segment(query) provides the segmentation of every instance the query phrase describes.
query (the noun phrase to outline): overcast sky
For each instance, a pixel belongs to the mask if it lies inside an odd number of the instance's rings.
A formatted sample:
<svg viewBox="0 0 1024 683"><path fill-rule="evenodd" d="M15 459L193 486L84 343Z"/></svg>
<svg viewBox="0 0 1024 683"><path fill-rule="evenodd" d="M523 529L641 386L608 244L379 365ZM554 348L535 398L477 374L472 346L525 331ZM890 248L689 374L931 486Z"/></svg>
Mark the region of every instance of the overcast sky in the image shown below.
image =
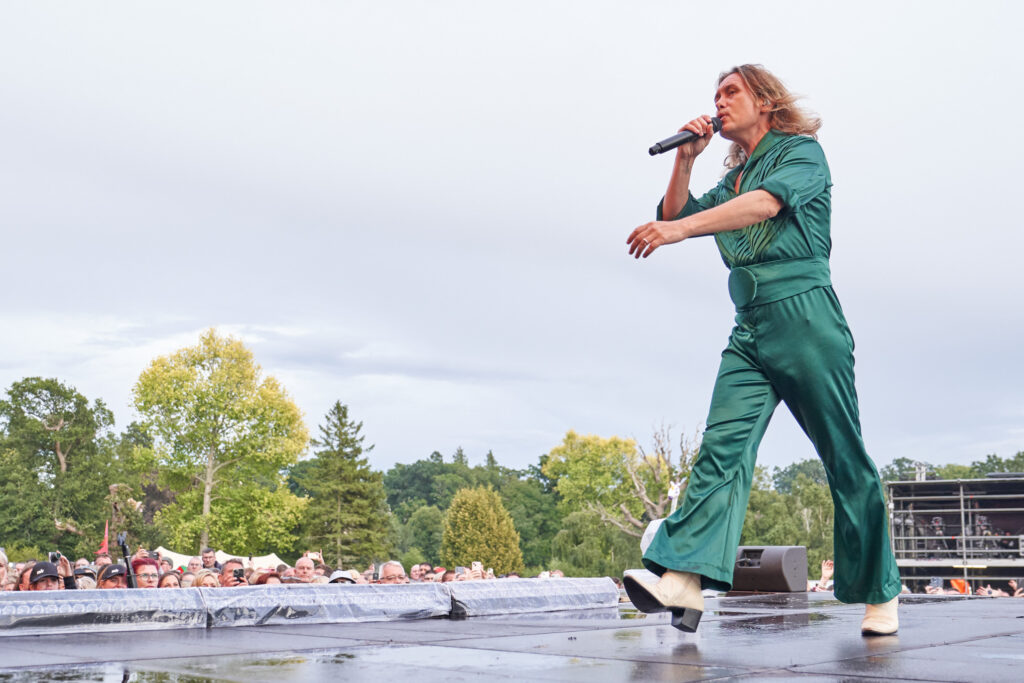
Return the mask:
<svg viewBox="0 0 1024 683"><path fill-rule="evenodd" d="M241 337L302 408L312 432L336 399L362 422L378 469L463 446L474 464L492 449L502 464L523 467L558 444L567 430L648 441L660 423L690 432L704 421L719 358L734 317L724 267L710 238L665 248L643 263L626 257L625 236L652 216L671 169L671 155L650 159L646 147L711 107L717 74L738 63L760 62L780 76L826 122L819 136L833 173L833 279L854 333L863 430L870 453L881 466L900 456L946 464L1024 451L1022 268L1024 238L1018 224L1023 64L1018 47L1021 3L785 2L705 5L686 2L247 2L5 3L0 30L0 213L4 228L0 387L30 375L53 376L110 405L121 428L133 418L130 388L152 358L190 344L209 326ZM778 408L758 460L771 468L815 456L787 410ZM717 138L698 162L693 187L701 192L717 182L727 143Z"/></svg>

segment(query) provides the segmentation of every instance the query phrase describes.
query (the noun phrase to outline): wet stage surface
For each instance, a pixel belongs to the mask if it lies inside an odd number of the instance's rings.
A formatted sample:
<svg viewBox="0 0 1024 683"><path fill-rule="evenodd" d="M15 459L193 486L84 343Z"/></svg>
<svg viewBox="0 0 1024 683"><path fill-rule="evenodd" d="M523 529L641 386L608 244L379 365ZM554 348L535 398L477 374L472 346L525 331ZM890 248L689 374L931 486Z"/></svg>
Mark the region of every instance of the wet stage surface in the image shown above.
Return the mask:
<svg viewBox="0 0 1024 683"><path fill-rule="evenodd" d="M367 680L371 681L548 680L585 681L796 680L1024 681L1024 600L909 595L900 606L901 629L897 636L865 638L858 631L864 607L837 603L829 593L797 593L709 599L697 634L685 634L669 626L668 616L639 614L627 603L614 608L483 617L329 625L272 626L69 635L0 637L0 681L151 681L155 682Z"/></svg>

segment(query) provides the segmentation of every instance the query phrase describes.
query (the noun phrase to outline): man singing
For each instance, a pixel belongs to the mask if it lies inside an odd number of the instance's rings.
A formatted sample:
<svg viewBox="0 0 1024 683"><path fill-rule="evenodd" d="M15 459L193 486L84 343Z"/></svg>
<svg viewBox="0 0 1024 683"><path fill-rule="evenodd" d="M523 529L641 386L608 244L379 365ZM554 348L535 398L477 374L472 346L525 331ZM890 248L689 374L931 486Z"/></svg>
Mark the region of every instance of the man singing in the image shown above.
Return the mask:
<svg viewBox="0 0 1024 683"><path fill-rule="evenodd" d="M636 228L628 237L629 255L647 258L660 247L711 233L729 270L728 291L738 313L717 375L704 438L680 507L663 523L642 559L647 568L662 578L649 584L627 576L623 582L634 605L643 612L671 611L674 627L695 632L703 611L702 588L729 590L760 440L778 403L783 400L818 452L826 471L834 503L835 597L845 603L867 603L861 630L867 636L897 632L897 599L901 586L886 527L886 512L879 475L862 442L854 378L853 339L830 280L830 173L816 134L822 123L795 106L795 98L776 77L759 65L743 65L721 74L714 99L723 137L733 142L725 163L729 170L718 185L697 200L688 190L694 159L705 149L714 133L709 115L694 119L682 128L701 136L678 148L668 187L654 221Z"/></svg>

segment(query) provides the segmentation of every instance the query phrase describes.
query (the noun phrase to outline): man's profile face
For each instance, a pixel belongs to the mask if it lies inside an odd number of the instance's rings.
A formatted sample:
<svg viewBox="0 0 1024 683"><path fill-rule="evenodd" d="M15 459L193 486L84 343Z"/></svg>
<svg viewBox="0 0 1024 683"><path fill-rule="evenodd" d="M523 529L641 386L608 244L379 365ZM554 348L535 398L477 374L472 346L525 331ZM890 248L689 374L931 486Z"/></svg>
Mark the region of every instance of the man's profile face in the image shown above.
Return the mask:
<svg viewBox="0 0 1024 683"><path fill-rule="evenodd" d="M202 555L202 563L204 567L208 568L212 568L216 560L215 553L211 552L203 552Z"/></svg>
<svg viewBox="0 0 1024 683"><path fill-rule="evenodd" d="M314 565L313 560L307 557L303 557L296 562L295 569L295 574L302 582L310 582L314 576Z"/></svg>

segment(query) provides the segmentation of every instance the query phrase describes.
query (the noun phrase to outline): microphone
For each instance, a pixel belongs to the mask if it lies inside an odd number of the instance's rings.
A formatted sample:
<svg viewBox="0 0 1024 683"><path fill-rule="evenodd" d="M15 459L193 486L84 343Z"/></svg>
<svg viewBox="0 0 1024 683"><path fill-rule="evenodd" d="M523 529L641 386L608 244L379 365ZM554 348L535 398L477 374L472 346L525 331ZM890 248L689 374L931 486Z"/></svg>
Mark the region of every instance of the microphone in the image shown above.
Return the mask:
<svg viewBox="0 0 1024 683"><path fill-rule="evenodd" d="M649 154L652 156L669 151L700 137L702 137L688 130L679 133L661 141L649 148ZM718 117L712 117L711 123L714 133L718 133L721 129L722 123Z"/></svg>

